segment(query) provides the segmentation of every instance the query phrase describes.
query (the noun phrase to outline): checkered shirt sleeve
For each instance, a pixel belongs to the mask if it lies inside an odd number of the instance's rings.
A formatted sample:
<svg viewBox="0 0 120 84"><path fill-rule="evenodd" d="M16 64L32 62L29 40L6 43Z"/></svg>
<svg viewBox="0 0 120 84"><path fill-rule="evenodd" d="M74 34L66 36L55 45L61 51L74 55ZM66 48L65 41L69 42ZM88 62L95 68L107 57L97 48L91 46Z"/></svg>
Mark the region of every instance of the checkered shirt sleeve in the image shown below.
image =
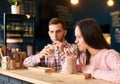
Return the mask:
<svg viewBox="0 0 120 84"><path fill-rule="evenodd" d="M39 53L35 55L32 55L28 57L24 60L23 65L28 66L26 67L30 66L33 66L39 63L40 63L40 53Z"/></svg>

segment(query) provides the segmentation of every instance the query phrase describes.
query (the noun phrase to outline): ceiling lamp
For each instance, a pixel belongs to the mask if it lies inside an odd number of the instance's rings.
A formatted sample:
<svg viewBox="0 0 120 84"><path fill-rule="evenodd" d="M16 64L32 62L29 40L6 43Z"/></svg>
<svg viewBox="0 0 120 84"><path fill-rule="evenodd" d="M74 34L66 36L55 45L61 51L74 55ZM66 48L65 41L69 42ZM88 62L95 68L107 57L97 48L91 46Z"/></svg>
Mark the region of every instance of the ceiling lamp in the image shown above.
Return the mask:
<svg viewBox="0 0 120 84"><path fill-rule="evenodd" d="M78 4L78 0L71 0L71 4L76 5Z"/></svg>
<svg viewBox="0 0 120 84"><path fill-rule="evenodd" d="M111 7L112 6L114 5L114 0L108 0L107 3L107 5Z"/></svg>
<svg viewBox="0 0 120 84"><path fill-rule="evenodd" d="M29 19L31 16L32 15L26 14L26 17Z"/></svg>

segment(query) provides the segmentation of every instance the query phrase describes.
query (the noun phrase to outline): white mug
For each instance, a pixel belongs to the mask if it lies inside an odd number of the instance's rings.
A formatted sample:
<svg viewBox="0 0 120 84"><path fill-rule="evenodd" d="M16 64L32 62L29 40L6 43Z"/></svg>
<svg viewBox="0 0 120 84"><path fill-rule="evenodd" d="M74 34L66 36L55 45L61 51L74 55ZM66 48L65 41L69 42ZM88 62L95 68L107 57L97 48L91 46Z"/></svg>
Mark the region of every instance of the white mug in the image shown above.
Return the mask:
<svg viewBox="0 0 120 84"><path fill-rule="evenodd" d="M8 56L3 56L2 59L1 65L2 63L1 67L2 65L2 70L8 70L9 69L10 57Z"/></svg>

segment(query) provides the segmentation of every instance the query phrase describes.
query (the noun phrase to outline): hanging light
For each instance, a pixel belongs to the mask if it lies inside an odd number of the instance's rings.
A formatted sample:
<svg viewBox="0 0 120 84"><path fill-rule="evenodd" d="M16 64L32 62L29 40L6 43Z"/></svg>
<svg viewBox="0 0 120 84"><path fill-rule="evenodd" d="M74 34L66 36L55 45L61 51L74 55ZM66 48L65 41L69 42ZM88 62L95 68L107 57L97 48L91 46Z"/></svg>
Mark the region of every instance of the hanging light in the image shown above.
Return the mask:
<svg viewBox="0 0 120 84"><path fill-rule="evenodd" d="M111 7L112 6L114 5L114 0L108 0L107 3L107 5Z"/></svg>
<svg viewBox="0 0 120 84"><path fill-rule="evenodd" d="M71 0L71 4L75 5L78 4L78 0Z"/></svg>
<svg viewBox="0 0 120 84"><path fill-rule="evenodd" d="M26 18L27 16L28 20L31 16L28 14L26 14Z"/></svg>

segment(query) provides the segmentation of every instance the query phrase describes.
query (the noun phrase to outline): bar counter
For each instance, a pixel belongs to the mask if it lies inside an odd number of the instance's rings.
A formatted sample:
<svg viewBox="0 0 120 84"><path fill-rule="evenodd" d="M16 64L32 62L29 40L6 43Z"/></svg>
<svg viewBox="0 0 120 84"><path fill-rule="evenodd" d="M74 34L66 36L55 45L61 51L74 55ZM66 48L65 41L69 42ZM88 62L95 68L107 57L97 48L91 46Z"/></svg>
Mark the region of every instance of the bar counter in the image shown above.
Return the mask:
<svg viewBox="0 0 120 84"><path fill-rule="evenodd" d="M62 73L62 76L61 73L54 73L56 72L52 73L46 73L35 70L24 69L10 70L5 70L3 71L0 67L0 76L2 76L2 77L0 77L1 78L3 78L4 75L5 77L14 78L18 80L25 81L27 82L25 83L18 83L20 82L16 83L7 83L10 84L113 84L113 83L102 80L92 79L85 79L81 76L79 76L75 74L70 74ZM7 84L5 83L0 83L1 84ZM6 81L6 78L5 79ZM0 80L1 82L1 79Z"/></svg>

